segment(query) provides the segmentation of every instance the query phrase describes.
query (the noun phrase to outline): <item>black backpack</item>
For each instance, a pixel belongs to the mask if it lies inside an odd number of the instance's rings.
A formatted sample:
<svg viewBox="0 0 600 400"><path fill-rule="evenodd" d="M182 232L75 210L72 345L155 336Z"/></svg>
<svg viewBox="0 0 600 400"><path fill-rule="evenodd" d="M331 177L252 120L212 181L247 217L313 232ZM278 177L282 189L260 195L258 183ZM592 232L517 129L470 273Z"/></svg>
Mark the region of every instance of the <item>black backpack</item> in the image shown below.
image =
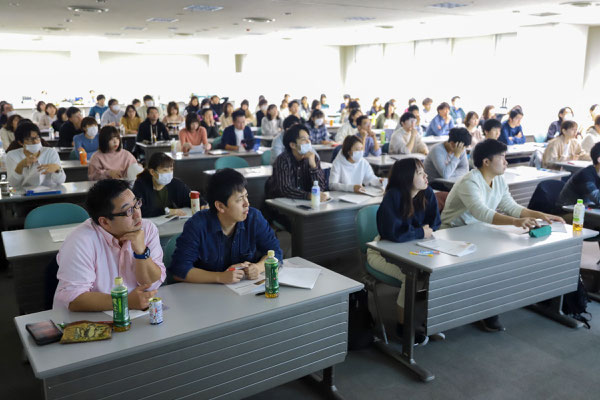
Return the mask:
<svg viewBox="0 0 600 400"><path fill-rule="evenodd" d="M564 295L563 300L562 309L563 313L579 321L584 323L587 328L590 329L589 321L592 319L591 313L587 312L587 305L590 301L587 294L587 292L580 275L579 277L578 286L576 291Z"/></svg>
<svg viewBox="0 0 600 400"><path fill-rule="evenodd" d="M370 346L374 341L373 320L368 307L368 293L365 289L349 294L349 316L348 339L348 350L359 350Z"/></svg>

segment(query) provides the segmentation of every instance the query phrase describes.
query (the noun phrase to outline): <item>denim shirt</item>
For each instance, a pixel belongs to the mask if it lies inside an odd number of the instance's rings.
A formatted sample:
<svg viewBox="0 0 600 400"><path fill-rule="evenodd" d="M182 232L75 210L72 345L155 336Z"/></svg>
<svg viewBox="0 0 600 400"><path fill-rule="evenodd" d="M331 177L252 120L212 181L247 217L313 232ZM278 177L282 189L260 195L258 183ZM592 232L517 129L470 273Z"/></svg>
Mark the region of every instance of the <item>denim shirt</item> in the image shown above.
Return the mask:
<svg viewBox="0 0 600 400"><path fill-rule="evenodd" d="M185 278L190 270L195 267L208 271L219 272L225 271L230 265L225 265L224 249L227 238L224 234L219 220L216 214L210 210L201 210L185 223L183 232L177 240L171 263L170 270L176 277ZM245 220L236 224L231 250L231 265L247 261L256 263L270 250L274 250L276 258L281 262L283 256L278 240L266 220L256 208L249 208L249 213Z"/></svg>

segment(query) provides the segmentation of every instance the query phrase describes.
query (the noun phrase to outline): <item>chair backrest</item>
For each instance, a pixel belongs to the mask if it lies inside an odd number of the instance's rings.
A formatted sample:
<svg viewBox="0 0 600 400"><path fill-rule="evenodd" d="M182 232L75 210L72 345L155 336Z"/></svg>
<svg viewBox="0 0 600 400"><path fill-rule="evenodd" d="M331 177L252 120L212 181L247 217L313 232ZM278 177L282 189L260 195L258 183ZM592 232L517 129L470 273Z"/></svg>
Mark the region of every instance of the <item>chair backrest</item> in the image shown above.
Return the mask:
<svg viewBox="0 0 600 400"><path fill-rule="evenodd" d="M262 165L270 165L271 157L271 150L267 150L266 152L265 150L261 156L261 161Z"/></svg>
<svg viewBox="0 0 600 400"><path fill-rule="evenodd" d="M390 146L389 142L385 142L381 148L382 150L382 154L388 154L389 152L389 144Z"/></svg>
<svg viewBox="0 0 600 400"><path fill-rule="evenodd" d="M240 157L236 156L226 156L220 158L216 160L215 165L215 169L218 170L226 168L240 168L249 167L248 162L244 159Z"/></svg>
<svg viewBox="0 0 600 400"><path fill-rule="evenodd" d="M340 145L336 147L335 147L332 153L331 163L332 162L333 162L341 150L342 146Z"/></svg>
<svg viewBox="0 0 600 400"><path fill-rule="evenodd" d="M366 243L372 241L378 234L376 216L379 205L370 205L359 210L355 220L358 243L361 254L365 254L367 249Z"/></svg>
<svg viewBox="0 0 600 400"><path fill-rule="evenodd" d="M62 225L82 222L89 218L87 211L82 207L78 205L70 203L55 203L41 206L34 209L26 216L24 224L25 229L30 229L58 225Z"/></svg>
<svg viewBox="0 0 600 400"><path fill-rule="evenodd" d="M439 192L435 192L435 196L438 203L438 209L440 213L441 214L445 206L445 203L447 198L449 194L449 192L445 191L437 191Z"/></svg>
<svg viewBox="0 0 600 400"><path fill-rule="evenodd" d="M565 184L565 182L558 180L548 180L539 182L532 196L528 205L529 209L546 213L555 213L557 208L556 204L558 200L559 195Z"/></svg>
<svg viewBox="0 0 600 400"><path fill-rule="evenodd" d="M219 149L222 141L222 136L219 136L214 139L212 143L212 148L215 149Z"/></svg>
<svg viewBox="0 0 600 400"><path fill-rule="evenodd" d="M163 281L163 286L172 284L176 282L171 272L170 268L172 261L172 256L174 251L176 247L176 242L181 234L177 234L179 235L172 236L168 241L163 250L163 262L165 266L166 270L166 278L164 282Z"/></svg>
<svg viewBox="0 0 600 400"><path fill-rule="evenodd" d="M74 148L69 154L69 160L79 160L79 153Z"/></svg>

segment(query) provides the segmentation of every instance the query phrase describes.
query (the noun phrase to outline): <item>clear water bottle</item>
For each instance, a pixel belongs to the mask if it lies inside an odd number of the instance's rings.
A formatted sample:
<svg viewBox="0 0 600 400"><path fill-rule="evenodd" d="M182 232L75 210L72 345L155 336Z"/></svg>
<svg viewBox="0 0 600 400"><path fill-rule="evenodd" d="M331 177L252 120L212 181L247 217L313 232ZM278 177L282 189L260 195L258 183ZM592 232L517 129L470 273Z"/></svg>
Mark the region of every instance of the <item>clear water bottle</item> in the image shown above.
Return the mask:
<svg viewBox="0 0 600 400"><path fill-rule="evenodd" d="M98 113L95 114L95 119L97 123L98 126L100 126L101 118L100 119L100 114Z"/></svg>
<svg viewBox="0 0 600 400"><path fill-rule="evenodd" d="M585 209L585 207L582 199L578 199L573 211L573 224L572 224L574 232L578 231L582 231L584 223Z"/></svg>
<svg viewBox="0 0 600 400"><path fill-rule="evenodd" d="M55 132L53 127L51 126L50 125L49 132L49 139L52 140L54 139L54 134Z"/></svg>
<svg viewBox="0 0 600 400"><path fill-rule="evenodd" d="M313 181L313 186L311 190L311 208L314 209L319 209L320 205L320 188L318 182L319 181Z"/></svg>
<svg viewBox="0 0 600 400"><path fill-rule="evenodd" d="M2 145L2 143L0 140L0 169L3 169L3 171L6 167L6 153Z"/></svg>

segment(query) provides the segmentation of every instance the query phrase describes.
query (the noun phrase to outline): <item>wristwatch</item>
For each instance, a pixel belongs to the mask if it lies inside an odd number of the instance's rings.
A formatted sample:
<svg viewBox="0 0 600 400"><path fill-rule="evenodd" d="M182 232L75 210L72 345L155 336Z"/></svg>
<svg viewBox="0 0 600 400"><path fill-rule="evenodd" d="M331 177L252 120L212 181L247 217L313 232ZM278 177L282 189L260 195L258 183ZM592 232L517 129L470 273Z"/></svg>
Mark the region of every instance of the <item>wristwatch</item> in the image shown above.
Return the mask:
<svg viewBox="0 0 600 400"><path fill-rule="evenodd" d="M133 255L135 259L137 259L144 260L149 258L150 256L150 251L149 247L146 247L145 251L141 254L136 254L134 250L133 253Z"/></svg>

